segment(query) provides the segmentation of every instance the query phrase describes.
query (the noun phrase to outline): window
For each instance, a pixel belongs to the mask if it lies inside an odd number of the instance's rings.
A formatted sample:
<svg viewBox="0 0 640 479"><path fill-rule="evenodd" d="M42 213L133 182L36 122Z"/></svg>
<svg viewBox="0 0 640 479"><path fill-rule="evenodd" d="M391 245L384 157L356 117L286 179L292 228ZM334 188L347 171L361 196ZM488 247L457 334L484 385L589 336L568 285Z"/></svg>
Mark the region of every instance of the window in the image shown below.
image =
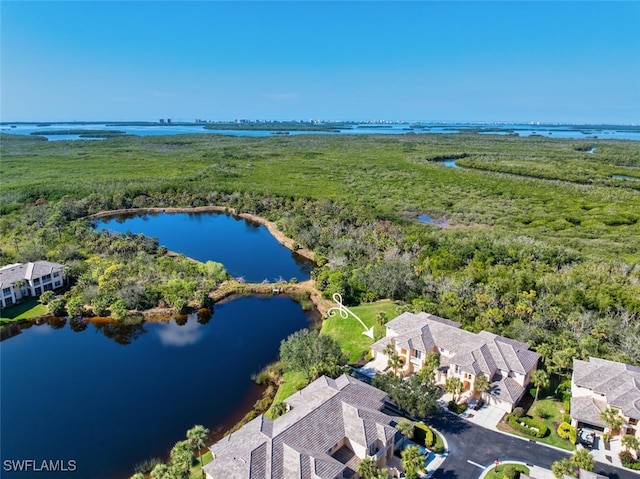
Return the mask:
<svg viewBox="0 0 640 479"><path fill-rule="evenodd" d="M630 418L629 417L629 421L628 421L630 425L637 425L638 423L638 419Z"/></svg>
<svg viewBox="0 0 640 479"><path fill-rule="evenodd" d="M42 277L43 284L45 282L50 282L51 280L51 274L48 274L43 276Z"/></svg>
<svg viewBox="0 0 640 479"><path fill-rule="evenodd" d="M5 298L5 305L8 306L12 305L13 303L13 299L12 297L9 297Z"/></svg>
<svg viewBox="0 0 640 479"><path fill-rule="evenodd" d="M51 283L48 283L43 286L44 291L52 290L53 288Z"/></svg>
<svg viewBox="0 0 640 479"><path fill-rule="evenodd" d="M3 288L3 290L2 291L4 296L7 296L11 294L11 288L9 287L7 288Z"/></svg>
<svg viewBox="0 0 640 479"><path fill-rule="evenodd" d="M420 359L422 358L422 352L418 350L414 350L413 355L415 358Z"/></svg>
<svg viewBox="0 0 640 479"><path fill-rule="evenodd" d="M61 286L61 282L60 281L56 281L54 284L54 288L55 286L56 288L60 286Z"/></svg>
<svg viewBox="0 0 640 479"><path fill-rule="evenodd" d="M37 278L33 280L33 284L35 285L39 285L40 283L40 278Z"/></svg>
<svg viewBox="0 0 640 479"><path fill-rule="evenodd" d="M57 271L53 273L53 277L56 278L60 276L60 272Z"/></svg>
<svg viewBox="0 0 640 479"><path fill-rule="evenodd" d="M35 290L35 295L40 295L42 291L43 290L39 287L36 287Z"/></svg>

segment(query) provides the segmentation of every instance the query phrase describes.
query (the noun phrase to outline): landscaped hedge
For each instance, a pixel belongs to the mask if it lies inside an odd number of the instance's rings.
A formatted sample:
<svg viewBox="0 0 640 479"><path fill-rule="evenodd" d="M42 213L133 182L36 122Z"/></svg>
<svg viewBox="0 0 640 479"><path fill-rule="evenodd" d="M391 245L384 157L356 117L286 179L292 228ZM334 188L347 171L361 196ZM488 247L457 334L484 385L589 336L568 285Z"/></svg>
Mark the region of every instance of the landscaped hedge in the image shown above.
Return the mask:
<svg viewBox="0 0 640 479"><path fill-rule="evenodd" d="M430 448L434 445L435 441L434 433L426 424L416 423L415 426L416 431L414 432L415 438L419 443L423 443L425 447Z"/></svg>
<svg viewBox="0 0 640 479"><path fill-rule="evenodd" d="M624 467L634 470L640 470L640 460L635 459L631 452L627 451L623 451L619 453L620 459Z"/></svg>
<svg viewBox="0 0 640 479"><path fill-rule="evenodd" d="M514 429L525 434L539 438L545 437L548 433L548 427L543 423L532 418L524 417L517 418L511 414L509 414L507 419L510 426Z"/></svg>
<svg viewBox="0 0 640 479"><path fill-rule="evenodd" d="M414 442L425 444L423 445L438 455L444 453L444 446L441 438L439 438L438 434L426 425L421 423L416 423L414 430Z"/></svg>
<svg viewBox="0 0 640 479"><path fill-rule="evenodd" d="M449 410L457 414L461 414L463 412L467 409L467 407L466 403L461 403L459 404L452 400L448 402L447 406Z"/></svg>
<svg viewBox="0 0 640 479"><path fill-rule="evenodd" d="M567 440L572 444L575 444L577 440L577 431L575 427L566 422L562 422L557 429L557 433L560 438Z"/></svg>

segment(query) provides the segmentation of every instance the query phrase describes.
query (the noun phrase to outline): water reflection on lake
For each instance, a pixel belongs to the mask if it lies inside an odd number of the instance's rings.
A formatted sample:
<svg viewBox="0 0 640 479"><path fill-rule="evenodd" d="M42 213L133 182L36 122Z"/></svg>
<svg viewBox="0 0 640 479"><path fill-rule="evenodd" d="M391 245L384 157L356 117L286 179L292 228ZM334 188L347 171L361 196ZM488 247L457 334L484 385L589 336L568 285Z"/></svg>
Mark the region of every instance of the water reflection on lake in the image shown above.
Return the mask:
<svg viewBox="0 0 640 479"><path fill-rule="evenodd" d="M161 342L164 346L181 347L190 345L196 343L202 339L204 334L198 323L194 321L191 321L181 326L175 322L171 322L160 325L156 332Z"/></svg>
<svg viewBox="0 0 640 479"><path fill-rule="evenodd" d="M21 458L76 460L77 470L72 477L100 479L129 478L135 464L151 457L165 457L172 446L195 424L202 424L212 430L227 429L240 419L260 396L261 390L251 380L252 375L277 358L280 342L290 334L307 326L312 318L287 296L252 296L233 299L216 305L214 316L194 314L166 322L145 322L130 324L100 320L91 322L53 318L40 324L13 325L3 330L0 351L0 372L2 383L0 456L4 460ZM69 473L48 472L47 479L70 478ZM11 477L17 479L33 478L33 472L12 473Z"/></svg>

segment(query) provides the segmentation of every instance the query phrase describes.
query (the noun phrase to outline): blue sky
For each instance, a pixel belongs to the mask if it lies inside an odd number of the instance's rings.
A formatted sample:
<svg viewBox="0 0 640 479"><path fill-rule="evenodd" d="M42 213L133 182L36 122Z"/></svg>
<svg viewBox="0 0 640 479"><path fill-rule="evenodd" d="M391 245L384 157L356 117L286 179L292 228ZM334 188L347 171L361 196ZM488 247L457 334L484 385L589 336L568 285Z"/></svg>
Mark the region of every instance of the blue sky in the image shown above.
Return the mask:
<svg viewBox="0 0 640 479"><path fill-rule="evenodd" d="M169 117L176 121L239 119L366 119L452 121L527 121L584 123L640 123L640 2L518 1L484 2L394 2L283 1L279 2L60 1L0 1L1 30L0 113L1 121L152 120Z"/></svg>

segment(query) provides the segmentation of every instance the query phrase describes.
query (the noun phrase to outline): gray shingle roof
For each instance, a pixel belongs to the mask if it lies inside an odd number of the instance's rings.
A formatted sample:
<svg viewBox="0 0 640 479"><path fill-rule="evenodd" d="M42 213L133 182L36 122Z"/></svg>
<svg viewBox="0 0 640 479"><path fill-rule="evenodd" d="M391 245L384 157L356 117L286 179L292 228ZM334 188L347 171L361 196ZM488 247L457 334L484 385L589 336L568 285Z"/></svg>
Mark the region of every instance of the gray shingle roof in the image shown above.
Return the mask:
<svg viewBox="0 0 640 479"><path fill-rule="evenodd" d="M527 344L484 331L477 334L460 329L458 323L424 313L414 314L406 312L387 323L388 336L375 343L372 348L380 351L393 339L399 347L417 350L427 353L434 348L442 348L454 354L447 362L460 366L463 371L476 375L482 372L491 378L497 371L514 372L525 375L535 367L540 357L538 353L530 351Z"/></svg>
<svg viewBox="0 0 640 479"><path fill-rule="evenodd" d="M597 394L604 394L608 405L620 409L625 416L640 420L640 367L592 357L588 361L574 360L572 381L576 386L589 389Z"/></svg>
<svg viewBox="0 0 640 479"><path fill-rule="evenodd" d="M489 393L501 400L515 405L521 398L524 393L525 388L515 381L514 379L508 377L499 380L492 383L490 388Z"/></svg>
<svg viewBox="0 0 640 479"><path fill-rule="evenodd" d="M605 399L597 399L590 396L581 396L577 397L572 397L571 400L570 413L572 418L578 421L597 426L602 427L606 426L600 417L600 413L605 409L607 405Z"/></svg>
<svg viewBox="0 0 640 479"><path fill-rule="evenodd" d="M19 280L31 280L51 273L55 270L59 270L63 268L62 264L45 261L37 261L35 262L11 264L0 268L0 287L7 287Z"/></svg>
<svg viewBox="0 0 640 479"><path fill-rule="evenodd" d="M276 478L331 479L342 474L346 466L328 453L346 437L352 443L368 448L378 443L387 444L394 439L396 419L381 412L386 396L384 392L348 376L342 376L335 380L323 376L286 400L291 409L275 421L260 416L211 447L215 459L204 468L211 478L219 479L248 478L253 479Z"/></svg>

